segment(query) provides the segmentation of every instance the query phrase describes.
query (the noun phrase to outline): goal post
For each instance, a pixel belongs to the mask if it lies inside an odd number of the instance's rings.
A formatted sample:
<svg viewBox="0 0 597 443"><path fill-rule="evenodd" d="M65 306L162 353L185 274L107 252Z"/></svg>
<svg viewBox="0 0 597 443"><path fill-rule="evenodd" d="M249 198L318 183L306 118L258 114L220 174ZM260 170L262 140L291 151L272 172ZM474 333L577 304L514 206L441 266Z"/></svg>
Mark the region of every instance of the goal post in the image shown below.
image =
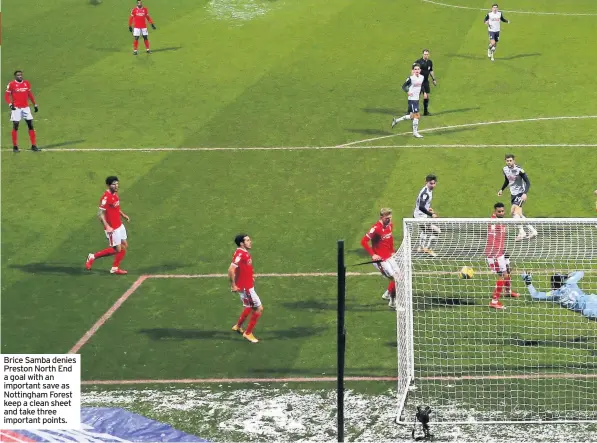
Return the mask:
<svg viewBox="0 0 597 443"><path fill-rule="evenodd" d="M474 423L597 422L597 319L592 317L592 307L597 308L597 271L597 219L579 218L492 219L488 218L403 219L403 241L393 257L398 271L395 276L397 296L398 406L397 419L398 423L411 423L417 405L428 405L433 409L433 422L470 424ZM505 253L499 264L486 244L497 226L505 235ZM522 223L526 227L531 224L538 233L536 237L515 241ZM564 292L551 293L567 279L565 297L559 300L550 299L554 294L557 298ZM503 310L489 304L497 294ZM531 275L530 286L521 278L523 273ZM494 271L503 271L503 261L509 261L507 272L499 274Z"/></svg>

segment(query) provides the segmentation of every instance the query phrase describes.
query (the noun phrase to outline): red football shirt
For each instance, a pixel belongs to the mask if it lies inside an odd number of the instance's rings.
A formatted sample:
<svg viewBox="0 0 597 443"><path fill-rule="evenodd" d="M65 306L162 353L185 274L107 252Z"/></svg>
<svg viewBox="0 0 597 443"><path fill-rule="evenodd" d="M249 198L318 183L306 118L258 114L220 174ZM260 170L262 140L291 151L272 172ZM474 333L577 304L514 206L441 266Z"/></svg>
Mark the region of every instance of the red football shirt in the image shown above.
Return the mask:
<svg viewBox="0 0 597 443"><path fill-rule="evenodd" d="M254 287L254 271L251 256L248 251L242 248L237 248L233 255L232 262L233 266L238 267L235 276L235 285L242 290L247 290Z"/></svg>
<svg viewBox="0 0 597 443"><path fill-rule="evenodd" d="M8 104L13 103L15 107L20 108L25 108L29 106L28 99L35 105L35 100L33 95L31 91L31 86L28 80L24 80L21 82L14 80L7 85L7 88L5 94L5 100Z"/></svg>
<svg viewBox="0 0 597 443"><path fill-rule="evenodd" d="M380 256L383 261L391 257L394 252L394 241L392 231L394 224L390 223L385 227L381 221L378 221L369 231L365 236L370 239L372 244L372 248L375 254Z"/></svg>
<svg viewBox="0 0 597 443"><path fill-rule="evenodd" d="M154 23L149 15L148 10L146 7L139 8L135 7L131 10L131 14L129 18L129 26L133 26L135 28L147 28L146 19L150 24Z"/></svg>
<svg viewBox="0 0 597 443"><path fill-rule="evenodd" d="M486 247L484 252L486 257L491 258L496 258L504 255L505 251L506 225L502 224L489 224L488 227ZM497 218L494 213L491 218Z"/></svg>
<svg viewBox="0 0 597 443"><path fill-rule="evenodd" d="M107 222L109 226L115 229L119 228L122 224L120 213L120 203L118 195L115 193L110 192L110 190L106 190L102 197L100 201L100 209L105 210L105 217Z"/></svg>

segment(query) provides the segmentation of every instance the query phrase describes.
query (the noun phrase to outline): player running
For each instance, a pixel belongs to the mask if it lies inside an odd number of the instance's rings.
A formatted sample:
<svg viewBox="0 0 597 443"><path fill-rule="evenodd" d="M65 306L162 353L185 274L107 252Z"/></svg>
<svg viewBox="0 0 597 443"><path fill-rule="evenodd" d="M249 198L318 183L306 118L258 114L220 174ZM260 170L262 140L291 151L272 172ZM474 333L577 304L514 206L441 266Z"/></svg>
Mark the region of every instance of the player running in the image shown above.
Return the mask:
<svg viewBox="0 0 597 443"><path fill-rule="evenodd" d="M501 196L505 188L509 187L511 195L511 214L513 218L518 218L525 219L523 214L522 207L527 199L527 194L530 189L531 184L529 179L523 168L515 163L515 157L512 153L505 156L506 166L503 167L503 173L505 178L502 186L496 195ZM530 224L526 226L529 230L528 236L523 225L519 225L519 233L515 239L516 242L526 238L530 239L537 236L539 232Z"/></svg>
<svg viewBox="0 0 597 443"><path fill-rule="evenodd" d="M372 261L377 262L372 264L380 271L382 275L390 280L388 287L382 298L389 301L388 307L396 309L396 290L394 278L397 271L393 263L390 259L394 252L394 241L392 232L393 228L392 219L392 209L383 207L380 211L380 218L361 239L361 244L371 257ZM371 247L368 242L371 242Z"/></svg>
<svg viewBox="0 0 597 443"><path fill-rule="evenodd" d="M108 186L108 188L101 197L98 216L104 227L105 233L109 243L109 247L98 252L89 254L85 266L87 270L91 269L94 261L100 257L115 255L112 267L110 271L111 274L124 275L128 272L119 268L121 262L126 254L128 246L126 229L120 217L122 217L129 223L131 218L121 210L119 196L117 195L119 188L119 179L115 176L108 176L105 181Z"/></svg>
<svg viewBox="0 0 597 443"><path fill-rule="evenodd" d="M34 106L34 109L37 114L38 107L31 89L30 82L23 79L23 73L20 69L14 72L14 80L8 83L5 95L5 100L9 106L11 111L11 120L13 124L12 134L13 152L20 152L18 145L18 131L20 120L24 118L29 130L29 136L31 143L31 150L36 152L41 150L36 145L36 134L33 125L33 117L29 105L29 99Z"/></svg>
<svg viewBox="0 0 597 443"><path fill-rule="evenodd" d="M252 240L247 234L240 234L235 237L235 242L237 248L233 255L231 263L228 270L228 275L231 285L231 291L238 293L244 308L237 322L231 329L253 343L260 341L253 335L253 331L263 311L263 307L261 301L254 288L254 272L251 255L249 251L252 247ZM246 331L243 329L243 325L250 313L251 315Z"/></svg>
<svg viewBox="0 0 597 443"><path fill-rule="evenodd" d="M399 122L405 120L412 120L413 136L417 138L423 138L423 136L419 134L418 127L420 116L419 108L420 92L425 79L421 73L421 68L418 64L414 64L411 72L411 76L407 77L406 82L402 85L402 89L408 94L408 103L407 114L399 118L393 118L391 125L392 129Z"/></svg>
<svg viewBox="0 0 597 443"><path fill-rule="evenodd" d="M139 36L142 34L147 54L151 53L148 37L147 20L151 25L151 26L155 31L156 27L152 19L149 14L148 9L144 7L141 0L137 0L137 4L135 8L132 8L128 23L129 31L134 35L133 50L133 55L138 55L138 44Z"/></svg>
<svg viewBox="0 0 597 443"><path fill-rule="evenodd" d="M503 16L502 12L498 10L498 5L496 3L492 5L492 10L486 14L484 20L484 24L488 26L489 41L490 41L487 54L491 61L494 62L494 54L496 50L497 42L499 41L501 25L501 22L509 23L509 21Z"/></svg>
<svg viewBox="0 0 597 443"><path fill-rule="evenodd" d="M438 216L430 205L433 198L433 191L437 184L437 177L431 174L426 176L426 183L419 193L415 205L413 216L415 218L437 218ZM425 253L433 257L438 256L431 247L432 243L437 240L442 231L439 226L432 224L428 225L426 224L421 226L419 237L419 246L416 251L420 253Z"/></svg>
<svg viewBox="0 0 597 443"><path fill-rule="evenodd" d="M568 275L556 274L550 277L552 290L548 292L539 292L533 287L531 274L523 273L521 276L526 285L533 300L548 301L557 302L563 307L579 313L592 320L597 320L597 294L586 294L579 288L577 283L584 277L584 271L575 271Z"/></svg>
<svg viewBox="0 0 597 443"><path fill-rule="evenodd" d="M521 296L511 290L511 274L509 264L509 258L507 258L505 249L506 227L504 224L489 224L488 226L486 246L484 252L488 264L491 270L498 275L491 301L489 307L496 309L504 309L504 307L500 302L500 297L504 288L508 296L517 298ZM503 203L499 202L494 205L494 210L491 219L500 219L504 218L505 212L505 207Z"/></svg>

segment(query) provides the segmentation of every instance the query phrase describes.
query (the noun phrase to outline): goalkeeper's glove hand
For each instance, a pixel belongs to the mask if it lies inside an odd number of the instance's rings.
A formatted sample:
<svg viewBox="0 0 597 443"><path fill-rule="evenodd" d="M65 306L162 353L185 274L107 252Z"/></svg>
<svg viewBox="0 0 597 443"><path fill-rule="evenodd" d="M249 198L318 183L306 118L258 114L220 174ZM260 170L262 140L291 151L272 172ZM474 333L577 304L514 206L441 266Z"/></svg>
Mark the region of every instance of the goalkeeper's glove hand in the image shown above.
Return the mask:
<svg viewBox="0 0 597 443"><path fill-rule="evenodd" d="M35 113L39 112L38 111L38 105L36 104L35 103L34 108Z"/></svg>
<svg viewBox="0 0 597 443"><path fill-rule="evenodd" d="M156 30L157 29L155 25L155 24L152 23L151 25L152 29Z"/></svg>
<svg viewBox="0 0 597 443"><path fill-rule="evenodd" d="M17 110L16 109L16 108L13 103L10 103L9 106L11 111Z"/></svg>
<svg viewBox="0 0 597 443"><path fill-rule="evenodd" d="M129 28L129 32L131 32L132 34L133 30L133 29L130 25Z"/></svg>

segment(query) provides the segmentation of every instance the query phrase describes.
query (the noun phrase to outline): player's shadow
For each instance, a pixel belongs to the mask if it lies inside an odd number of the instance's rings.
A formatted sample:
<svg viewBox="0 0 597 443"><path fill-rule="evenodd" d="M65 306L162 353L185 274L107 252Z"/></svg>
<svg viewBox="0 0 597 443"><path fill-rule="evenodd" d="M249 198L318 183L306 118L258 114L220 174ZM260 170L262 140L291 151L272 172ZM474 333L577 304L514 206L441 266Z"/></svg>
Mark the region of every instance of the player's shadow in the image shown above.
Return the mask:
<svg viewBox="0 0 597 443"><path fill-rule="evenodd" d="M376 114L390 115L391 116L395 115L400 112L395 109L389 108L362 108L362 111L367 113Z"/></svg>
<svg viewBox="0 0 597 443"><path fill-rule="evenodd" d="M531 57L542 56L542 53L524 53L522 54L518 54L510 56L502 57L498 58L501 60L515 60L515 59Z"/></svg>
<svg viewBox="0 0 597 443"><path fill-rule="evenodd" d="M63 147L77 144L85 142L85 139L81 139L79 140L75 140L65 141L61 142L42 146L43 149L49 149Z"/></svg>
<svg viewBox="0 0 597 443"><path fill-rule="evenodd" d="M83 274L87 272L82 264L75 265L43 263L29 263L25 264L12 264L8 266L11 268L21 270L21 271L33 274L56 274L79 275Z"/></svg>
<svg viewBox="0 0 597 443"><path fill-rule="evenodd" d="M447 114L456 113L462 113L470 111L482 109L478 106L476 107L463 108L446 110L435 112L433 112L431 117L436 116Z"/></svg>
<svg viewBox="0 0 597 443"><path fill-rule="evenodd" d="M177 46L175 47L167 47L163 48L151 49L152 53L156 53L170 51L176 51L183 48L181 47L183 46Z"/></svg>
<svg viewBox="0 0 597 443"><path fill-rule="evenodd" d="M427 294L416 294L413 298L413 306L414 310L420 311L432 309L440 307L441 308L448 308L474 306L476 302L472 299L456 297L439 297L435 295Z"/></svg>
<svg viewBox="0 0 597 443"><path fill-rule="evenodd" d="M360 128L346 128L348 129L344 129L348 132L355 133L365 135L382 136L387 135L391 135L394 133L387 131L378 129L368 128L358 129Z"/></svg>
<svg viewBox="0 0 597 443"><path fill-rule="evenodd" d="M190 329L168 328L152 328L150 329L141 329L138 332L147 336L152 340L158 341L161 340L171 340L175 341L190 340L235 340L239 338L239 335L230 330L210 330ZM280 330L271 330L263 331L260 336L264 339L271 340L288 340L318 336L330 328L319 326L321 327L297 327Z"/></svg>
<svg viewBox="0 0 597 443"><path fill-rule="evenodd" d="M288 309L306 311L314 312L329 311L337 311L337 302L328 302L312 299L298 301L282 303L282 306ZM345 310L353 312L368 312L380 310L386 310L387 306L382 303L360 304L356 304L349 301L346 303Z"/></svg>
<svg viewBox="0 0 597 443"><path fill-rule="evenodd" d="M529 57L542 56L542 53L525 53L521 54L518 54L510 56L503 57L499 57L498 61L499 60L510 60ZM468 59L475 60L483 60L488 58L482 55L458 54L447 54L448 57Z"/></svg>

